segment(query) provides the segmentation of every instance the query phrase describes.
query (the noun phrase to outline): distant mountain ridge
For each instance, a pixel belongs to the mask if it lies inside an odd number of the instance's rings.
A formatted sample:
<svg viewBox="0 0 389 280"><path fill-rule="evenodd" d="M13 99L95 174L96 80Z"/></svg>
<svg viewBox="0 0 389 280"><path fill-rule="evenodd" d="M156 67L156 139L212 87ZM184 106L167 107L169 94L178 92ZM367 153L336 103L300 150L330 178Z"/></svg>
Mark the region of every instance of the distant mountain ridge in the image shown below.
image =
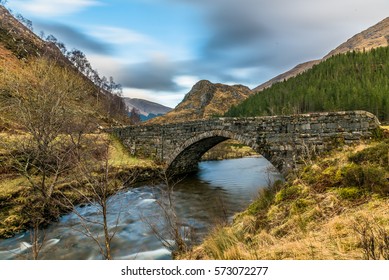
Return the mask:
<svg viewBox="0 0 389 280"><path fill-rule="evenodd" d="M163 115L172 110L172 108L153 102L147 100L136 98L123 98L125 103L128 108L129 113L134 108L135 108L141 116L142 121L150 119L159 116Z"/></svg>
<svg viewBox="0 0 389 280"><path fill-rule="evenodd" d="M389 16L375 25L357 34L333 50L321 59L306 62L298 65L292 69L284 73L279 75L272 79L252 89L253 93L261 91L273 85L274 83L281 82L304 72L310 69L314 66L334 55L339 54L346 53L350 51L368 51L374 48L383 47L389 46Z"/></svg>
<svg viewBox="0 0 389 280"><path fill-rule="evenodd" d="M252 92L248 87L241 85L237 85L231 86L218 83L214 84L206 80L202 80L195 84L189 92L187 93L182 102L177 105L175 109L169 112L164 116L153 119L149 123L180 122L199 119L206 119L216 115L222 115L233 105L235 105L246 99Z"/></svg>

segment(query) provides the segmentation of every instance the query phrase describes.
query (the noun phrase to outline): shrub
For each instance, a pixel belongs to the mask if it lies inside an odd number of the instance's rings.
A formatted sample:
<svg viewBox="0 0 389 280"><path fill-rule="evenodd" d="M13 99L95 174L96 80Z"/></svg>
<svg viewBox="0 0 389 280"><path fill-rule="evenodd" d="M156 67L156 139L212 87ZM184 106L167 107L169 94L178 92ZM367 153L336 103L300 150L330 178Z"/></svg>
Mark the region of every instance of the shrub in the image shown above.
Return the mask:
<svg viewBox="0 0 389 280"><path fill-rule="evenodd" d="M365 164L367 163L379 165L387 170L389 170L389 140L380 143L372 147L367 148L363 150L353 154L349 156L349 160L354 163L361 164Z"/></svg>
<svg viewBox="0 0 389 280"><path fill-rule="evenodd" d="M389 230L375 220L362 217L357 218L353 225L353 229L359 238L359 242L358 247L362 249L363 253L363 258L369 260L369 259L376 260L384 259L385 260L389 260Z"/></svg>
<svg viewBox="0 0 389 280"><path fill-rule="evenodd" d="M386 195L389 191L389 184L386 178L385 170L381 166L367 165L363 165L349 164L341 169L342 182L342 186L345 187L355 186L363 189L383 195Z"/></svg>
<svg viewBox="0 0 389 280"><path fill-rule="evenodd" d="M336 190L337 193L340 198L346 200L356 200L361 198L364 196L365 192L359 188L355 187L343 187L345 188L340 188Z"/></svg>
<svg viewBox="0 0 389 280"><path fill-rule="evenodd" d="M275 197L275 202L278 203L282 202L283 201L295 199L299 197L302 192L302 186L298 185L290 185L292 186L287 186L283 189L278 192Z"/></svg>

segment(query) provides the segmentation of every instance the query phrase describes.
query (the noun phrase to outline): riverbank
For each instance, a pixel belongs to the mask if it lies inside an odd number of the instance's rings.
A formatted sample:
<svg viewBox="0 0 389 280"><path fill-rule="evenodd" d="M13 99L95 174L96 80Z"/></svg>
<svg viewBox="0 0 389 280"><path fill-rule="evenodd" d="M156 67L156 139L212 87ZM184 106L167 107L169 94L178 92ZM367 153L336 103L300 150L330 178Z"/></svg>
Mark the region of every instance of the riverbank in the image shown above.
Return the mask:
<svg viewBox="0 0 389 280"><path fill-rule="evenodd" d="M33 190L28 177L20 175L15 169L12 159L4 149L0 149L0 238L7 238L11 237L17 233L28 229L31 225L32 216L27 213L33 209L29 209L36 199L36 195ZM103 142L109 143L108 152L108 165L107 169L110 180L115 181L114 187L109 190L110 194L114 194L120 190L130 182L133 184L158 178L162 170L153 161L149 160L138 159L130 156L126 150L118 140L106 134L93 134L88 136L90 142L97 146ZM69 173L67 180L55 186L53 193L53 199L62 201L65 196L69 205L76 205L84 202L89 199L92 195L82 182L73 174ZM12 142L17 141L23 141L24 134L17 134L1 133L0 136L2 143L8 142L12 148ZM70 211L68 207L60 206L56 206L57 209L51 217L47 217L48 221L53 221L58 219L62 215ZM106 170L100 170L93 176L99 176L99 172L103 172ZM105 164L102 159L101 165Z"/></svg>
<svg viewBox="0 0 389 280"><path fill-rule="evenodd" d="M232 224L228 226L217 226L205 239L200 246L194 248L188 253L179 257L181 259L220 259L224 260L239 259L389 259L389 238L389 139L382 139L372 143L341 149L312 160L299 170L288 177L286 182L274 185L273 187L262 190L257 200L250 205L246 211L236 215Z"/></svg>
<svg viewBox="0 0 389 280"><path fill-rule="evenodd" d="M248 158L201 162L199 164L199 171L195 174L190 174L181 180L174 183L174 193L172 197L181 231L187 241L196 243L202 240L215 223L228 220L236 213L240 212L248 206L261 187L268 185L269 180L273 181L279 179L279 173L270 172L269 163L263 157L248 157ZM116 233L111 244L113 259L141 260L152 259L171 259L172 255L152 229L156 227L171 241L174 233L169 231L173 225L166 219L164 208L168 199L167 186L150 182L143 182L132 188L124 189L113 195L109 199L107 220L111 231ZM82 215L83 219L90 221L101 220L101 209L90 203L77 206L73 212L64 215L57 221L44 228L45 239L39 259L102 259L101 252L96 244L85 231L84 224L77 214ZM31 242L31 232L27 231L17 235L12 238L0 240L0 259L31 259L31 251L26 248ZM101 236L103 229L101 225L88 224L88 230L95 236Z"/></svg>
<svg viewBox="0 0 389 280"><path fill-rule="evenodd" d="M12 153L16 154L18 158L26 156L21 154L16 150L10 152L7 148L13 149L18 146L13 143L25 141L26 134L19 131L15 131L12 133L0 133L0 139L4 144L0 146L0 238L8 238L31 227L33 216L28 213L31 207L35 207L37 199L36 194L27 176L22 176L20 171L15 170L15 164ZM91 149L90 153L95 154L101 153L101 148L98 148L105 142L109 142L108 161L108 169L110 180L117 181L109 191L110 195L114 194L123 189L124 186L128 187L128 182L135 185L141 182L150 181L161 180L161 167L157 165L152 160L140 159L130 156L128 152L121 142L115 138L107 134L90 134L85 138L88 138L87 145L82 149ZM46 224L56 220L61 216L69 212L72 205L76 205L84 203L93 196L88 189L84 188L85 182L80 182L80 175L68 174L66 180L55 187L53 193L53 199L58 200L55 207L55 211L44 218L47 219ZM206 154L203 160L218 160L235 158L256 155L253 150L235 141L226 141ZM96 170L94 176L99 176L105 172L102 168L104 164L103 159L100 159L100 170ZM68 207L62 205L64 197L67 201ZM39 177L34 180L40 181ZM97 163L91 162L92 165Z"/></svg>

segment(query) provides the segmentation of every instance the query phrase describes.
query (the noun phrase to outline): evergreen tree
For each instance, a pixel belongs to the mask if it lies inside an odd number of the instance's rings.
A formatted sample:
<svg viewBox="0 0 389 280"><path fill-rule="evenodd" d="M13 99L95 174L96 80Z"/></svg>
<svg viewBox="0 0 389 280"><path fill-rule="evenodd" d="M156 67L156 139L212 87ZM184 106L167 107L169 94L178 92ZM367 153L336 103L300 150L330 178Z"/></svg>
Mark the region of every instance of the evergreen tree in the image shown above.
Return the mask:
<svg viewBox="0 0 389 280"><path fill-rule="evenodd" d="M337 55L315 66L308 71L286 81L275 84L271 87L250 97L237 106L232 106L225 116L240 116L244 117L251 116L276 115L302 113L321 111L358 110L365 110L374 114L382 121L389 121L389 47L376 48L369 52L352 52Z"/></svg>

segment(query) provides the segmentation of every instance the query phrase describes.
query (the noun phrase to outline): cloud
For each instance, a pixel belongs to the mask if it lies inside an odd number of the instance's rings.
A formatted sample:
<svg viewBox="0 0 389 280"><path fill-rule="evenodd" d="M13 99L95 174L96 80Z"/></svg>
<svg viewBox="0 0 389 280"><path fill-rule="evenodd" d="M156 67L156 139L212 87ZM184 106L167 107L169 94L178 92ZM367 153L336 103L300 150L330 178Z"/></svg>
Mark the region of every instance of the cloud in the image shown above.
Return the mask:
<svg viewBox="0 0 389 280"><path fill-rule="evenodd" d="M88 32L91 36L95 37L101 41L105 41L114 44L123 45L132 44L136 43L149 44L153 43L153 39L145 35L132 30L127 29L118 27L110 26L94 26L90 28L89 27Z"/></svg>
<svg viewBox="0 0 389 280"><path fill-rule="evenodd" d="M102 3L96 0L15 0L10 2L10 6L19 10L39 14L40 17L54 17L62 15L74 13L91 6L101 5Z"/></svg>
<svg viewBox="0 0 389 280"><path fill-rule="evenodd" d="M143 10L139 10L139 18L134 25L120 26L103 25L102 20L78 30L65 24L46 23L44 30L52 33L60 39L80 49L92 54L92 65L107 76L112 76L132 93L138 92L152 96L152 92L169 100L177 100L177 96L183 96L188 90L189 84L201 79L230 84L239 83L254 87L302 62L322 57L331 50L357 33L371 26L388 16L389 1L385 0L292 0L162 0L138 0L147 2L148 8L154 5L156 11L143 14ZM95 0L19 0L14 2L25 9L34 10L38 16L53 16L72 13L109 1ZM163 20L167 10L173 12L182 11L186 22L175 22L174 15L166 26ZM159 4L163 6L165 14L157 16ZM118 1L112 1L108 7L114 6ZM125 5L121 3L118 7L124 9ZM181 32L188 27L187 33ZM185 16L185 10L191 11ZM160 34L153 34L157 29ZM107 59L110 54L114 59Z"/></svg>
<svg viewBox="0 0 389 280"><path fill-rule="evenodd" d="M212 0L170 0L171 3L191 5L199 9L208 31L207 41L199 52L198 60L209 65L213 64L220 65L220 79L233 74L233 69L250 68L257 68L253 73L268 69L273 72L279 70L278 74L301 62L322 57L332 49L353 35L385 18L389 9L389 2L384 0L374 0L370 1L358 0L327 0L323 1L299 0L290 1L280 0ZM242 81L242 76L235 76L237 82ZM252 77L251 79L257 79L259 84L262 77Z"/></svg>
<svg viewBox="0 0 389 280"><path fill-rule="evenodd" d="M125 87L143 89L151 89L159 91L176 91L181 88L174 82L174 78L178 72L178 68L173 62L168 60L165 56L157 54L146 62L139 63L127 65L122 73L118 74L118 79L123 86Z"/></svg>
<svg viewBox="0 0 389 280"><path fill-rule="evenodd" d="M81 31L80 30L65 24L49 22L36 22L37 29L43 30L47 33L51 33L61 41L66 42L70 44L74 47L83 51L90 51L94 53L103 54L107 54L111 52L112 46L111 44L95 39Z"/></svg>
<svg viewBox="0 0 389 280"><path fill-rule="evenodd" d="M385 0L372 0L368 2L360 0L316 0L296 0L292 1L278 0L164 0L171 5L183 5L189 8L196 8L205 32L201 34L192 34L205 41L196 44L196 50L192 49L190 59L173 60L178 57L173 50L176 41L158 42L147 36L132 30L105 26L98 27L90 34L100 40L108 38L115 45L128 45L127 49L131 49L133 45L140 45L143 51L136 56L142 59L127 65L123 61L114 73L114 78L126 88L130 88L133 92L155 92L156 96L164 96L170 100L177 100L177 92L183 96L188 90L189 83L195 83L195 78L231 84L243 84L254 87L302 62L322 57L338 45L353 35L371 26L387 16L385 12L389 10L389 2ZM147 55L158 50L165 54ZM128 61L134 61L132 56Z"/></svg>
<svg viewBox="0 0 389 280"><path fill-rule="evenodd" d="M189 92L189 89L193 87L193 85L199 81L200 80L197 76L181 75L173 78L174 82L179 86L183 88L186 88Z"/></svg>

